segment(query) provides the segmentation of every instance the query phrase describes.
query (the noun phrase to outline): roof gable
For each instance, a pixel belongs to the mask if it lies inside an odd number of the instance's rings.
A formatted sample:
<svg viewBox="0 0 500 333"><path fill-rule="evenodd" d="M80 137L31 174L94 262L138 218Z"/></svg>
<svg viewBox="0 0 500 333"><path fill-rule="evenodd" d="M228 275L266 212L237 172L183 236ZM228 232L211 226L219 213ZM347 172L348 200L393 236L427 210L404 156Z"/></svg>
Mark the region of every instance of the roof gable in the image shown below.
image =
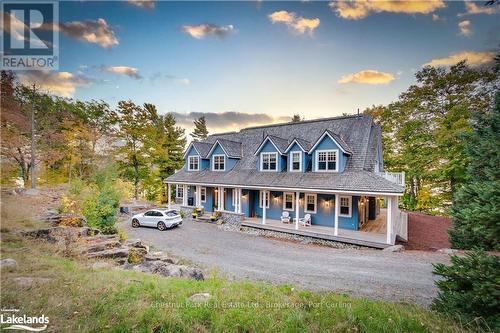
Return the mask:
<svg viewBox="0 0 500 333"><path fill-rule="evenodd" d="M351 149L340 136L327 129L324 132L316 141L310 149L309 152L312 152L317 146L319 144L323 141L326 136L328 136L345 154L352 155L352 151Z"/></svg>
<svg viewBox="0 0 500 333"><path fill-rule="evenodd" d="M212 144L204 142L192 141L189 145L186 150L182 158L186 158L191 150L194 149L198 155L202 158L206 158L210 149L212 146Z"/></svg>
<svg viewBox="0 0 500 333"><path fill-rule="evenodd" d="M211 155L217 146L220 146L223 151L224 151L225 155L229 157L230 158L234 158L239 159L242 157L241 150L241 143L239 142L219 138L212 144L211 148L207 154L207 158Z"/></svg>
<svg viewBox="0 0 500 333"><path fill-rule="evenodd" d="M268 141L272 144L279 154L283 155L288 144L288 142L286 139L280 138L276 136L267 135L255 152L254 155L257 155L265 146Z"/></svg>
<svg viewBox="0 0 500 333"><path fill-rule="evenodd" d="M290 143L287 148L286 147L285 153L287 153L291 150L294 145L296 145L304 152L308 152L311 146L311 144L307 141L302 139L296 138L294 138Z"/></svg>

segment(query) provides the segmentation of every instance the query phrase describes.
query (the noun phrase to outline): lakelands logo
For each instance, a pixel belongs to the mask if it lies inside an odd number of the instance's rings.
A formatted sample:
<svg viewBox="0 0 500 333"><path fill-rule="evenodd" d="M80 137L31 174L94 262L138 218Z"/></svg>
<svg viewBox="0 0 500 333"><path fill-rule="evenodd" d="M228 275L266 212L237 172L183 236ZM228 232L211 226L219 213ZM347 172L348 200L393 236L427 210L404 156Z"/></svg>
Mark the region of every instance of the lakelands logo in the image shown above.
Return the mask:
<svg viewBox="0 0 500 333"><path fill-rule="evenodd" d="M58 69L58 43L59 39L58 28L58 3L55 1L22 1L21 0L11 1L2 1L2 27L3 35L1 63L2 69L21 70L38 70L42 69L47 70Z"/></svg>
<svg viewBox="0 0 500 333"><path fill-rule="evenodd" d="M1 309L2 313L0 315L0 320L1 330L24 330L28 331L37 332L43 331L47 329L49 322L49 318L44 315L38 316L32 316L22 315L18 314L19 310L17 309Z"/></svg>

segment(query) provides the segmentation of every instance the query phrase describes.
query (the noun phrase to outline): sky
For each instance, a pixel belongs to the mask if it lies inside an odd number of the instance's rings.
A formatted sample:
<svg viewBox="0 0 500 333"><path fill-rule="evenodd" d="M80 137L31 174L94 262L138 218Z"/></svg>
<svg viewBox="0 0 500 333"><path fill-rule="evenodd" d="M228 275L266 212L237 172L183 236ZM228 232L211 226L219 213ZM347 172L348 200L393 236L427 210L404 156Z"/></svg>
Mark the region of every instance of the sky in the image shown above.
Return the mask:
<svg viewBox="0 0 500 333"><path fill-rule="evenodd" d="M427 64L447 66L466 58L474 67L491 61L500 43L500 6L485 7L483 2L438 1L393 1L333 2L323 1L279 2L257 1L219 2L113 1L72 1L59 3L59 72L24 72L19 75L21 81L28 82L36 81L46 90L58 95L84 100L101 99L115 107L118 101L128 99L138 104L153 102L161 113L174 112L179 123L189 129L194 118L205 115L210 132L234 130L247 126L286 121L296 112L307 119L337 116L375 105L391 103L415 81L413 74Z"/></svg>

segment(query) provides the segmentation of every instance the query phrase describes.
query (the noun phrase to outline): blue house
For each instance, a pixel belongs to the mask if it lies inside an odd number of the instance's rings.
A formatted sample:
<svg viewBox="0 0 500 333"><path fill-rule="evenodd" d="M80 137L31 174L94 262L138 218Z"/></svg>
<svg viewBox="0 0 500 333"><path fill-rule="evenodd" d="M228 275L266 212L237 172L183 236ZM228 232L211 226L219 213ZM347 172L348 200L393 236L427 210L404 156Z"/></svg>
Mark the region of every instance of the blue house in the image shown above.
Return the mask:
<svg viewBox="0 0 500 333"><path fill-rule="evenodd" d="M210 135L204 142L191 142L186 150L184 167L166 180L170 192L175 185L175 196L184 208L202 207L206 213L221 211L223 218L240 219L242 224L247 226L307 235L329 235L325 238L356 244L394 244L397 236L406 238L406 217L398 208L398 199L404 192L404 173L392 173L384 172L381 135L381 129L370 116L356 115L246 128L236 132Z"/></svg>

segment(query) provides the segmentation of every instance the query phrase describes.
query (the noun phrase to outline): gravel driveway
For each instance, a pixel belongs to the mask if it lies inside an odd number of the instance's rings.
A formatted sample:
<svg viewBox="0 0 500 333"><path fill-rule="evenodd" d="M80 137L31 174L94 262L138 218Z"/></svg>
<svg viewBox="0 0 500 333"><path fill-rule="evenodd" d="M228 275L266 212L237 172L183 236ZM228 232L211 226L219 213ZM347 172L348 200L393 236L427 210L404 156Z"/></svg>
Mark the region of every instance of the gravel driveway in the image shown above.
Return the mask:
<svg viewBox="0 0 500 333"><path fill-rule="evenodd" d="M438 253L415 251L407 251L400 253L390 253L377 250L346 250L273 239L236 232L222 231L216 225L186 220L182 226L162 232L152 228L133 228L127 223L121 223L121 227L125 230L130 238L139 238L156 249L165 251L173 255L187 259L200 266L206 271L215 268L221 273L229 278L262 281L277 284L287 283L311 290L326 290L351 294L355 296L394 301L411 301L427 307L436 293L434 282L435 278L432 274L432 263L441 262L448 262L448 255Z"/></svg>

